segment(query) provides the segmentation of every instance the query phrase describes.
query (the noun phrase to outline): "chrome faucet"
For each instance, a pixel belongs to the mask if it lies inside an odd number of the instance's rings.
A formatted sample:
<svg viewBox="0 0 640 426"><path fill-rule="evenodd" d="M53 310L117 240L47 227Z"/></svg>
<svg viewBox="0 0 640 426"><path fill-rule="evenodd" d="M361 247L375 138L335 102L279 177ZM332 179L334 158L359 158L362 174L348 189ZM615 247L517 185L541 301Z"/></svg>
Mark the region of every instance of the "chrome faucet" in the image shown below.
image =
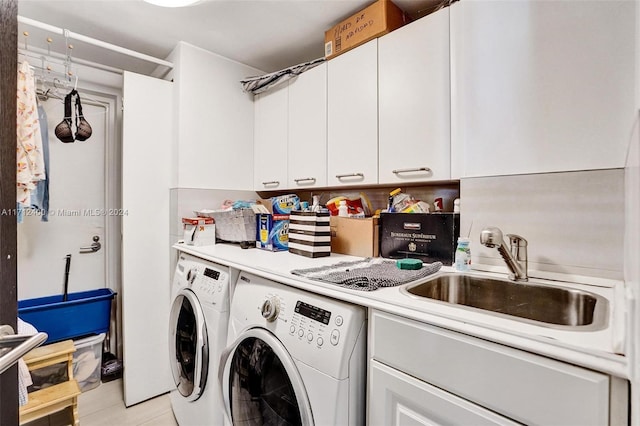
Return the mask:
<svg viewBox="0 0 640 426"><path fill-rule="evenodd" d="M510 245L509 249L507 249L502 232L498 227L486 227L481 231L480 240L483 245L492 248L496 248L506 263L511 272L509 279L516 281L528 281L528 273L527 242L523 237L512 234L505 235L509 238Z"/></svg>

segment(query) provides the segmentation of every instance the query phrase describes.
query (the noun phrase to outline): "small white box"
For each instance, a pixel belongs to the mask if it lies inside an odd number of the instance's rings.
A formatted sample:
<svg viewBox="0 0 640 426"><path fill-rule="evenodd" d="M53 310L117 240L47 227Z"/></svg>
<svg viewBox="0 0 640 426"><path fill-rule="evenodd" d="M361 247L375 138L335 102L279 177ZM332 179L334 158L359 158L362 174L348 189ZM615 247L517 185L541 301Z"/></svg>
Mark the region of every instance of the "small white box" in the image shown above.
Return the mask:
<svg viewBox="0 0 640 426"><path fill-rule="evenodd" d="M100 385L101 381L102 345L106 335L104 332L98 335L76 340L74 342L76 349L73 355L73 374L78 383L79 387L82 392L93 389Z"/></svg>
<svg viewBox="0 0 640 426"><path fill-rule="evenodd" d="M183 232L183 238L186 245L202 246L209 245L214 245L216 240L215 227L215 222L213 218L206 217L200 217L196 218L182 218L184 234Z"/></svg>

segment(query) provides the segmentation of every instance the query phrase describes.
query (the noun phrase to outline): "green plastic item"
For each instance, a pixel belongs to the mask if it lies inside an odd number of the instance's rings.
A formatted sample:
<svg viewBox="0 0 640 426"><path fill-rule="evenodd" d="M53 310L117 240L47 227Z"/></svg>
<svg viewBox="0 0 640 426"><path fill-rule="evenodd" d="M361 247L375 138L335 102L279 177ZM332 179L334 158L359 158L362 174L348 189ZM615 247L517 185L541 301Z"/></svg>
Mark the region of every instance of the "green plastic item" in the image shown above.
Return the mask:
<svg viewBox="0 0 640 426"><path fill-rule="evenodd" d="M422 268L423 264L422 260L416 259L407 258L405 259L400 259L396 261L396 265L399 269L412 270L418 270Z"/></svg>

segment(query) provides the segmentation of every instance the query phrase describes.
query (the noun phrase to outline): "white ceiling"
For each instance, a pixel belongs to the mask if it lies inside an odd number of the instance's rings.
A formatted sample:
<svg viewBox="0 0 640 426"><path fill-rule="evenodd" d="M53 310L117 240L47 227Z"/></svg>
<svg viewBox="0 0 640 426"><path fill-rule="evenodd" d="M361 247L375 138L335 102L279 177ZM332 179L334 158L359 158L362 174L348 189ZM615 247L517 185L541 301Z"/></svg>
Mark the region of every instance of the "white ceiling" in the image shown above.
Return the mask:
<svg viewBox="0 0 640 426"><path fill-rule="evenodd" d="M184 41L267 72L271 72L324 56L324 31L370 4L374 0L204 0L193 6L182 8L163 8L146 3L141 0L19 0L18 15L160 58L165 58L179 41ZM156 65L76 41L71 41L74 47L71 56L141 73L150 73ZM65 53L65 37L20 24L19 47L25 46L47 48L46 37L54 38L50 46L52 52ZM393 0L397 5L413 18L423 15L425 10L433 8L440 0ZM26 39L22 34L25 29L30 34Z"/></svg>

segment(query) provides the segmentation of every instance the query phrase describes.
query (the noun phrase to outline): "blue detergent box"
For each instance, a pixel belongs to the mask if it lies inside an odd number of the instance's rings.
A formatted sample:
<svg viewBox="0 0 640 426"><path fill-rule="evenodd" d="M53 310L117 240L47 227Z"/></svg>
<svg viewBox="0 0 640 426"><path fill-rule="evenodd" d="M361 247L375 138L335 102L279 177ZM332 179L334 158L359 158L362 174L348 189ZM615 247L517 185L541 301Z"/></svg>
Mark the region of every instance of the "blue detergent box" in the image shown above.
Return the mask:
<svg viewBox="0 0 640 426"><path fill-rule="evenodd" d="M300 210L300 201L298 196L294 194L289 194L276 197L271 197L268 203L266 203L270 211L274 214L288 215L294 210Z"/></svg>
<svg viewBox="0 0 640 426"><path fill-rule="evenodd" d="M256 231L256 247L262 249L272 251L284 251L288 250L288 240L289 218L289 214L280 214L260 213L256 215L257 224Z"/></svg>

